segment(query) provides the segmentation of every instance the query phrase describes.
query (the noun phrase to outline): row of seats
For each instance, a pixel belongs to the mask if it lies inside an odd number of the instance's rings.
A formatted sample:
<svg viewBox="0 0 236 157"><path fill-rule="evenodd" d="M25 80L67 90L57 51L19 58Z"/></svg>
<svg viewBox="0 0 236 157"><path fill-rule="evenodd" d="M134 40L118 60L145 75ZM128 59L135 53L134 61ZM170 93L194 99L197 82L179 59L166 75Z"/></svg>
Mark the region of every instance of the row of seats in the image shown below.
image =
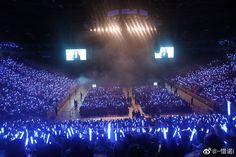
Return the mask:
<svg viewBox="0 0 236 157"><path fill-rule="evenodd" d="M83 117L97 117L113 115L123 116L128 114L128 105L125 97L121 87L111 87L109 88L100 87L96 88L93 88L89 89L88 93L83 102L81 107L80 108L80 115Z"/></svg>
<svg viewBox="0 0 236 157"><path fill-rule="evenodd" d="M168 91L166 88L154 86L142 86L140 87L135 87L133 91L135 96L136 103L137 103L141 105L142 109L146 114L153 115L161 114L178 113L187 113L191 112L190 104L189 104L182 99L178 96Z"/></svg>

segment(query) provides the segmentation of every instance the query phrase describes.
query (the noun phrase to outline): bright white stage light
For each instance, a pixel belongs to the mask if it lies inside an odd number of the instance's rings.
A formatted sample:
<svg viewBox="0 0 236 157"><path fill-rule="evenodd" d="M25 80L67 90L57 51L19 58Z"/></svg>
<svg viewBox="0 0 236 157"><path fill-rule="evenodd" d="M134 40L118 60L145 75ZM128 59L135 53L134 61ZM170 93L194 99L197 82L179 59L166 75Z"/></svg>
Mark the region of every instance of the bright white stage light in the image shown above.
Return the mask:
<svg viewBox="0 0 236 157"><path fill-rule="evenodd" d="M113 30L111 26L109 28L110 33L111 32L113 31Z"/></svg>
<svg viewBox="0 0 236 157"><path fill-rule="evenodd" d="M94 31L95 32L98 30L95 28Z"/></svg>
<svg viewBox="0 0 236 157"><path fill-rule="evenodd" d="M108 28L106 26L105 31L108 32Z"/></svg>
<svg viewBox="0 0 236 157"><path fill-rule="evenodd" d="M101 30L100 28L97 29L99 33Z"/></svg>
<svg viewBox="0 0 236 157"><path fill-rule="evenodd" d="M142 25L142 30L145 31L145 29Z"/></svg>
<svg viewBox="0 0 236 157"><path fill-rule="evenodd" d="M121 30L118 26L117 28L117 31L120 32L121 32Z"/></svg>
<svg viewBox="0 0 236 157"><path fill-rule="evenodd" d="M101 31L104 32L104 28L101 28Z"/></svg>
<svg viewBox="0 0 236 157"><path fill-rule="evenodd" d="M98 86L96 84L92 84L92 88L96 88Z"/></svg>
<svg viewBox="0 0 236 157"><path fill-rule="evenodd" d="M130 32L130 28L128 26L127 28L128 32Z"/></svg>
<svg viewBox="0 0 236 157"><path fill-rule="evenodd" d="M91 32L94 30L90 29L90 33Z"/></svg>
<svg viewBox="0 0 236 157"><path fill-rule="evenodd" d="M131 27L131 31L134 32L134 27Z"/></svg>
<svg viewBox="0 0 236 157"><path fill-rule="evenodd" d="M118 30L114 25L113 30L115 32L119 31Z"/></svg>
<svg viewBox="0 0 236 157"><path fill-rule="evenodd" d="M154 82L153 85L156 86L159 84L156 82Z"/></svg>

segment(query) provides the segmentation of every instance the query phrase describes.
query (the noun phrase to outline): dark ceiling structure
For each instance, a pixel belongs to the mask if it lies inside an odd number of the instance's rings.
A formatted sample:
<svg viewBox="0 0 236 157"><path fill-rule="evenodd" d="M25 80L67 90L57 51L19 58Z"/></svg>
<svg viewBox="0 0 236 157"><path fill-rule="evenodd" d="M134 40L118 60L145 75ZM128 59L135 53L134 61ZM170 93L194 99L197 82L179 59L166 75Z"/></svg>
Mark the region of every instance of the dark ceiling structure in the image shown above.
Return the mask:
<svg viewBox="0 0 236 157"><path fill-rule="evenodd" d="M88 31L91 23L92 23L97 12L105 12L105 10L111 7L116 7L128 4L132 7L132 4L142 5L144 4L151 12L154 19L160 20L161 24L161 29L163 36L168 35L177 39L186 40L199 40L208 38L213 39L218 38L231 37L236 35L235 27L236 27L235 13L236 7L233 0L152 0L134 1L128 0L124 1L112 0L39 0L35 1L31 0L1 0L0 5L0 40L3 41L32 42L46 42L50 43L57 42L59 38L64 38L66 34L79 33Z"/></svg>

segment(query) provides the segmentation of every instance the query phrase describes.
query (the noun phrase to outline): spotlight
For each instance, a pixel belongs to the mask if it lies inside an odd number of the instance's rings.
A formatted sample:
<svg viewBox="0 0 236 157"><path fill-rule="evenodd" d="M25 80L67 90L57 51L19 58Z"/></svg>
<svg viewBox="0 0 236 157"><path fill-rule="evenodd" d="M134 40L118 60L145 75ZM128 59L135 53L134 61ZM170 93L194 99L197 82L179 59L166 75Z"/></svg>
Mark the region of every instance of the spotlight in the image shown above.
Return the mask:
<svg viewBox="0 0 236 157"><path fill-rule="evenodd" d="M145 31L145 29L142 25L142 30Z"/></svg>
<svg viewBox="0 0 236 157"><path fill-rule="evenodd" d="M113 31L112 27L109 27L109 31L112 32Z"/></svg>
<svg viewBox="0 0 236 157"><path fill-rule="evenodd" d="M90 29L90 33L91 32L94 30Z"/></svg>
<svg viewBox="0 0 236 157"><path fill-rule="evenodd" d="M153 85L156 86L159 84L156 82L154 82Z"/></svg>
<svg viewBox="0 0 236 157"><path fill-rule="evenodd" d="M92 88L96 88L98 86L96 84L92 84Z"/></svg>
<svg viewBox="0 0 236 157"><path fill-rule="evenodd" d="M104 28L101 28L101 31L104 32Z"/></svg>
<svg viewBox="0 0 236 157"><path fill-rule="evenodd" d="M98 30L95 28L94 31L95 32Z"/></svg>
<svg viewBox="0 0 236 157"><path fill-rule="evenodd" d="M132 32L134 32L135 31L134 27L131 27Z"/></svg>
<svg viewBox="0 0 236 157"><path fill-rule="evenodd" d="M120 32L121 32L121 30L118 26L117 28L117 31Z"/></svg>
<svg viewBox="0 0 236 157"><path fill-rule="evenodd" d="M127 29L129 33L130 31L130 29L127 25Z"/></svg>
<svg viewBox="0 0 236 157"><path fill-rule="evenodd" d="M97 29L99 33L101 30L100 28Z"/></svg>
<svg viewBox="0 0 236 157"><path fill-rule="evenodd" d="M106 26L105 31L108 32L108 28Z"/></svg>

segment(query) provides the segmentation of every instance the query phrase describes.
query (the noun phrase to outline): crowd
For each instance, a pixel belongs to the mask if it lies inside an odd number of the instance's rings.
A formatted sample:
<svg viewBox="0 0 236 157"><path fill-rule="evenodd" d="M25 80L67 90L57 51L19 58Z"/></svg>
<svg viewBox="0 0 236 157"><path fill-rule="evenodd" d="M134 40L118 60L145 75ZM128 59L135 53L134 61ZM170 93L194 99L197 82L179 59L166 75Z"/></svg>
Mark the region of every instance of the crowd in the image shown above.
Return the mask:
<svg viewBox="0 0 236 157"><path fill-rule="evenodd" d="M19 117L28 116L45 116L50 111L54 112L59 104L69 93L71 88L75 85L74 81L66 77L59 75L55 73L51 73L46 70L41 70L29 67L21 62L19 62L10 58L5 59L0 59L0 71L1 75L0 80L0 117L7 116Z"/></svg>
<svg viewBox="0 0 236 157"><path fill-rule="evenodd" d="M12 42L0 42L0 50L9 49L16 49L21 47L16 43Z"/></svg>
<svg viewBox="0 0 236 157"><path fill-rule="evenodd" d="M186 113L191 112L191 108L190 105L178 96L170 92L165 88L154 86L142 86L140 87L135 87L133 90L134 96L135 94L135 99L136 103L141 105L142 109L146 114L155 115L161 114L178 113Z"/></svg>
<svg viewBox="0 0 236 157"><path fill-rule="evenodd" d="M227 54L223 60L219 61L214 61L205 66L200 66L197 70L188 72L188 73L184 75L180 75L173 79L171 80L178 85L182 86L203 97L209 100L218 105L223 105L227 102L225 101L230 101L234 104L236 104L235 99L236 101L236 53L232 53L234 54Z"/></svg>
<svg viewBox="0 0 236 157"><path fill-rule="evenodd" d="M49 156L58 157L74 156L91 157L97 156L106 157L166 157L171 156L182 157L186 155L186 157L192 153L196 156L200 156L205 148L218 149L218 154L223 153L230 155L235 155L236 141L236 117L228 117L220 114L198 115L192 114L187 116L178 116L162 117L150 119L142 119L144 118L107 121L99 120L88 120L84 121L78 120L74 120L58 122L52 122L35 119L28 120L4 121L0 121L0 153L9 156L26 157L24 156L45 157Z"/></svg>
<svg viewBox="0 0 236 157"><path fill-rule="evenodd" d="M112 87L108 88L100 87L96 87L98 88L93 88L89 89L89 90L86 97L85 97L81 107L80 108L80 115L83 117L97 117L115 115L123 116L124 115L128 115L128 105L125 97L121 87Z"/></svg>

